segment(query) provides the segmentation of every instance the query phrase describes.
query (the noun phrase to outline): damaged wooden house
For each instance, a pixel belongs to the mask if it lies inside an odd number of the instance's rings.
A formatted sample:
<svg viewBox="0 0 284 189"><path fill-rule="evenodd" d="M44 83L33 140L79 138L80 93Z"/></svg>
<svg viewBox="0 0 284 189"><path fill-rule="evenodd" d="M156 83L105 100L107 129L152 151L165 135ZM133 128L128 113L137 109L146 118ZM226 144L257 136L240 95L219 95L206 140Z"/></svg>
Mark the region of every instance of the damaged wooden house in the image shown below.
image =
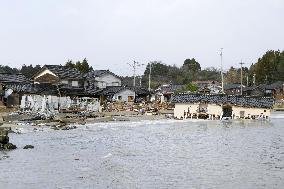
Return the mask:
<svg viewBox="0 0 284 189"><path fill-rule="evenodd" d="M268 97L248 97L236 95L225 95L221 94L217 95L199 94L178 94L174 96L173 101L174 105L175 103L174 116L179 119L191 118L214 119L220 119L227 118L236 119L240 118L249 119L269 119L271 110L273 106L274 102L274 98Z"/></svg>
<svg viewBox="0 0 284 189"><path fill-rule="evenodd" d="M59 65L44 65L41 70L32 77L30 81L24 82L20 80L14 81L9 83L5 85L5 91L13 91L13 93L18 94L18 102L15 103L14 106L19 106L23 110L33 111L37 112L39 111L44 112L58 110L68 110L72 109L77 110L90 110L97 111L99 108L98 100L94 98L92 94L87 93L84 87L84 83L85 81L82 73L75 69L69 68Z"/></svg>
<svg viewBox="0 0 284 189"><path fill-rule="evenodd" d="M148 90L137 88L132 88L121 86L121 78L108 70L97 70L84 74L75 69L59 65L46 65L30 79L25 78L22 74L2 74L1 78L2 88L2 96L1 96L3 104L9 107L19 106L23 110L41 111L68 110L81 110L98 111L100 104L116 101L127 103L131 103L136 102L143 98L145 101L149 94Z"/></svg>
<svg viewBox="0 0 284 189"><path fill-rule="evenodd" d="M132 87L122 86L122 82L119 76L116 75L108 70L95 70L84 75L86 81L85 82L86 91L89 93L93 94L95 96L100 99L100 104L103 104L107 102L118 102L131 103L129 104L136 102L146 101L150 94L150 92L146 89L141 88L137 87Z"/></svg>
<svg viewBox="0 0 284 189"><path fill-rule="evenodd" d="M15 86L22 85L26 85L30 83L30 82L24 75L20 74L1 73L0 74L0 93L1 97L0 106L11 107L13 107L19 105L21 96L22 94L17 91L12 89Z"/></svg>

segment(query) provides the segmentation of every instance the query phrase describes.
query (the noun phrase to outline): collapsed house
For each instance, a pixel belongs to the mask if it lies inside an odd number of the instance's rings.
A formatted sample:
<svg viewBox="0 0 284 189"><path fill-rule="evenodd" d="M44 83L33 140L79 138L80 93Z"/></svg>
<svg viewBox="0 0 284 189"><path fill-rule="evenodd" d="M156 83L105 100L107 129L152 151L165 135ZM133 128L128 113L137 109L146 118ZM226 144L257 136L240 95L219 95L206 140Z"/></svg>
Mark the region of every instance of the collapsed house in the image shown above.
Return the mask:
<svg viewBox="0 0 284 189"><path fill-rule="evenodd" d="M84 88L84 81L83 74L75 69L68 68L60 65L46 65L29 80L21 74L14 75L12 74L7 74L5 81L2 82L6 94L8 95L3 97L7 107L19 107L23 110L38 112L48 111L73 109L88 110L97 111L99 108L98 99L93 98L92 94L87 93ZM7 78L15 78L12 80L7 80Z"/></svg>
<svg viewBox="0 0 284 189"><path fill-rule="evenodd" d="M120 86L116 87L108 87L97 92L96 94L102 98L100 99L102 103L106 101L113 101L130 103L146 101L150 94L150 93L147 89L132 87L127 87Z"/></svg>
<svg viewBox="0 0 284 189"><path fill-rule="evenodd" d="M19 104L20 102L20 100L21 94L16 91L12 90L9 86L13 85L17 85L21 84L25 85L31 82L23 75L21 74L20 74L0 73L0 86L1 106L12 107L13 107Z"/></svg>
<svg viewBox="0 0 284 189"><path fill-rule="evenodd" d="M29 80L21 74L0 74L1 92L3 93L1 96L3 104L8 107L19 107L23 110L36 112L41 111L49 111L51 112L56 110L61 111L74 110L99 111L99 106L107 102L120 101L118 102L133 103L139 101L140 98L145 100L149 94L147 90L140 88L132 88L121 86L121 79L117 76L108 70L97 70L84 74L77 70L59 65L46 65Z"/></svg>
<svg viewBox="0 0 284 189"><path fill-rule="evenodd" d="M284 82L282 81L278 81L271 84L263 84L256 86L246 87L244 90L244 94L248 96L261 96L272 97L278 100L284 99Z"/></svg>
<svg viewBox="0 0 284 189"><path fill-rule="evenodd" d="M185 86L183 85L175 85L169 84L171 85L163 85L158 88L155 92L156 92L156 100L160 101L161 103L165 102L169 102L171 101L173 96L176 91L180 90Z"/></svg>
<svg viewBox="0 0 284 189"><path fill-rule="evenodd" d="M107 102L120 102L129 103L131 104L135 102L146 101L148 96L150 95L149 91L146 89L141 88L137 87L132 87L122 86L121 84L122 82L120 78L116 75L108 70L95 70L84 75L86 80L86 90L87 92L92 94L99 99L101 105Z"/></svg>
<svg viewBox="0 0 284 189"><path fill-rule="evenodd" d="M172 101L175 105L174 112L174 116L177 118L194 118L217 119L221 119L225 117L229 117L234 119L239 118L248 118L253 119L261 117L264 118L270 118L270 111L274 103L274 99L267 97L249 97L230 95L217 95L195 94L178 94L174 96Z"/></svg>
<svg viewBox="0 0 284 189"><path fill-rule="evenodd" d="M192 81L192 84L196 85L198 88L198 92L204 94L219 94L221 92L222 88L219 82L214 80L207 80L203 81L197 80L196 81Z"/></svg>

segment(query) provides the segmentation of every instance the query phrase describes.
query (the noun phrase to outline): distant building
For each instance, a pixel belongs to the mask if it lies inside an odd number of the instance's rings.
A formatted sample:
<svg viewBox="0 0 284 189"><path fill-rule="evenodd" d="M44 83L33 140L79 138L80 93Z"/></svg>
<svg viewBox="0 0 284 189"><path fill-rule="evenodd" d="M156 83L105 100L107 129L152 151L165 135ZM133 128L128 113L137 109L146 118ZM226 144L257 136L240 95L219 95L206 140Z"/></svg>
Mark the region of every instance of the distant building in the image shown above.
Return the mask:
<svg viewBox="0 0 284 189"><path fill-rule="evenodd" d="M241 89L241 84L233 83L235 84L225 84L224 87L224 93L228 95L241 95ZM244 91L246 87L244 84L242 87L243 87L243 91Z"/></svg>
<svg viewBox="0 0 284 189"><path fill-rule="evenodd" d="M196 85L198 88L198 92L204 94L216 94L220 93L222 88L221 87L219 82L214 80L206 80L204 81L198 80L194 81L192 81L192 84Z"/></svg>
<svg viewBox="0 0 284 189"><path fill-rule="evenodd" d="M111 86L97 91L96 94L100 99L100 103L102 104L105 102L114 102L112 101L118 102L131 103L143 101L146 101L148 96L150 95L150 92L146 89L135 87L114 86L113 86Z"/></svg>
<svg viewBox="0 0 284 189"><path fill-rule="evenodd" d="M18 92L8 87L11 85L20 84L27 84L31 82L22 74L21 73L17 74L4 73L0 73L0 99L1 97L0 107L2 104L2 106L4 105L8 107L12 107L18 105L20 101L21 94L17 93Z"/></svg>
<svg viewBox="0 0 284 189"><path fill-rule="evenodd" d="M270 115L270 111L273 106L274 102L274 98L264 97L247 97L232 95L217 95L195 94L178 94L173 97L172 102L175 104L174 115L177 118L199 118L201 117L207 119L220 119L224 117L239 118L245 118L250 119L263 118L267 119Z"/></svg>
<svg viewBox="0 0 284 189"><path fill-rule="evenodd" d="M183 85L173 85L169 84L171 85L164 85L160 86L157 90L156 88L156 95L157 99L161 102L170 102L172 98L172 97L176 91L180 90L185 86Z"/></svg>
<svg viewBox="0 0 284 189"><path fill-rule="evenodd" d="M76 69L67 67L60 65L44 65L41 70L36 74L32 78L35 84L43 84L43 83L48 84L65 85L63 86L74 88L83 88L84 86L84 77L82 73Z"/></svg>
<svg viewBox="0 0 284 189"><path fill-rule="evenodd" d="M282 81L278 81L276 82L275 82L271 84L262 86L263 89L264 87L264 92L265 96L272 97L273 97L277 99L283 99L284 95L284 82Z"/></svg>
<svg viewBox="0 0 284 189"><path fill-rule="evenodd" d="M83 75L85 76L86 81L85 85L87 86L91 86L92 84L92 87L102 89L107 87L116 86L114 87L121 86L121 79L116 75L108 70L96 70L94 71L89 72Z"/></svg>
<svg viewBox="0 0 284 189"><path fill-rule="evenodd" d="M244 95L249 96L259 96L272 97L278 100L283 99L284 99L284 82L280 81L277 81L277 82L270 84L262 84L257 86L253 86L244 88L243 93Z"/></svg>

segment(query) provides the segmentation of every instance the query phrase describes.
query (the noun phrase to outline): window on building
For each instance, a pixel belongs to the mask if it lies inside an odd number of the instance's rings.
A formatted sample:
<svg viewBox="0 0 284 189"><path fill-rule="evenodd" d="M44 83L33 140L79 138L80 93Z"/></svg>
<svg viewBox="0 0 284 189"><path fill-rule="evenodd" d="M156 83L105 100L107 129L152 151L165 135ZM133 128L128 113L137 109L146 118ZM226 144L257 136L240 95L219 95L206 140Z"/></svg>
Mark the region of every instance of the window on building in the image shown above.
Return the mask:
<svg viewBox="0 0 284 189"><path fill-rule="evenodd" d="M70 84L74 87L78 87L79 85L78 81L72 81L72 84Z"/></svg>
<svg viewBox="0 0 284 189"><path fill-rule="evenodd" d="M134 96L128 96L128 102L133 102L134 100Z"/></svg>
<svg viewBox="0 0 284 189"><path fill-rule="evenodd" d="M64 84L68 84L68 80L62 80L61 83Z"/></svg>
<svg viewBox="0 0 284 189"><path fill-rule="evenodd" d="M100 85L101 88L105 88L106 87L106 83L102 81L101 80Z"/></svg>
<svg viewBox="0 0 284 189"><path fill-rule="evenodd" d="M117 82L112 82L112 86L119 86L119 83Z"/></svg>

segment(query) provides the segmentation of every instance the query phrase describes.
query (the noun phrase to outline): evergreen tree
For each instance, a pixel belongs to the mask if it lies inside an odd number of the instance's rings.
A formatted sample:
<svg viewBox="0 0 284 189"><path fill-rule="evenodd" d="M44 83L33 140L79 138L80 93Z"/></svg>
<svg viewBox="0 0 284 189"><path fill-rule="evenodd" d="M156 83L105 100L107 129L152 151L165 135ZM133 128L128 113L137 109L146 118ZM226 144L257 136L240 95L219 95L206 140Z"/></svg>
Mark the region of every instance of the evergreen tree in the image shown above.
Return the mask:
<svg viewBox="0 0 284 189"><path fill-rule="evenodd" d="M70 68L79 70L81 72L86 73L92 71L93 71L93 70L92 66L89 65L87 60L85 57L82 62L78 61L75 63L74 64L72 60L68 60L65 65L65 66Z"/></svg>

